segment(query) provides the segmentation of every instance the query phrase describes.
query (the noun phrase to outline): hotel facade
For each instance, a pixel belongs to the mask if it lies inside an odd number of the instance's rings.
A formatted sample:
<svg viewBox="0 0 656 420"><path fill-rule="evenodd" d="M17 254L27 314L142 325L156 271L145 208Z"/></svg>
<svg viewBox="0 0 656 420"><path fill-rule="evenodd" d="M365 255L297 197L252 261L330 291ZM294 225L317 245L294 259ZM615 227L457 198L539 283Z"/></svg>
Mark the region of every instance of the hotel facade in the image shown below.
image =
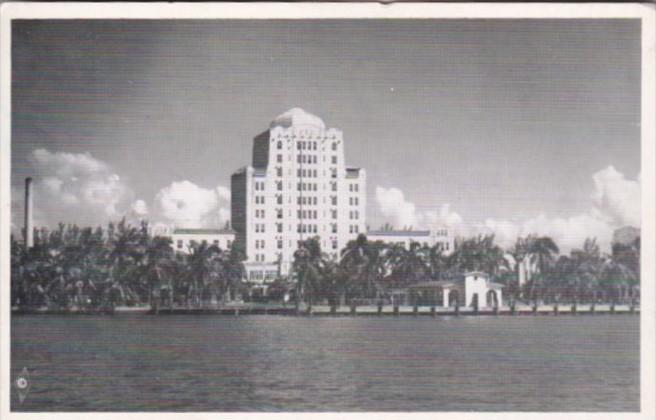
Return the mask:
<svg viewBox="0 0 656 420"><path fill-rule="evenodd" d="M348 167L345 160L345 146L342 130L327 127L321 119L299 108L293 108L277 117L271 122L268 129L253 139L252 164L236 171L231 178L231 213L232 227L236 233L235 242L245 250L247 257L245 264L248 280L255 282L266 282L290 274L294 255L300 241L318 236L322 251L337 260L340 250L360 233L366 233L366 175L364 169Z"/></svg>

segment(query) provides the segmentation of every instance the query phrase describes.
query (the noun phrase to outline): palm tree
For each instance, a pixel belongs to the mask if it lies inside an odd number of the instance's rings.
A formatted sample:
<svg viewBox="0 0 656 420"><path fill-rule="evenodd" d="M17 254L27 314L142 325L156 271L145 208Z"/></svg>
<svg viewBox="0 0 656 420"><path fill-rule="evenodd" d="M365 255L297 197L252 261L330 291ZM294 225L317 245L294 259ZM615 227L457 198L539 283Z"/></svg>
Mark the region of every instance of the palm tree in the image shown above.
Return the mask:
<svg viewBox="0 0 656 420"><path fill-rule="evenodd" d="M369 242L364 234L360 234L356 239L349 242L342 252L342 256L340 264L348 279L355 280L346 285L345 292L349 285L360 297L378 297L380 293L382 279L386 272L388 259L387 248L382 242Z"/></svg>
<svg viewBox="0 0 656 420"><path fill-rule="evenodd" d="M221 271L221 257L222 251L215 245L209 246L205 241L199 244L193 243L191 247L191 251L187 259L188 277L193 299L197 305L201 306L208 301L207 295L211 293L211 288L216 283Z"/></svg>
<svg viewBox="0 0 656 420"><path fill-rule="evenodd" d="M419 281L427 277L429 270L425 249L417 242L412 242L408 249L400 245L392 247L390 255L390 260L392 268L391 280L394 287L406 287Z"/></svg>
<svg viewBox="0 0 656 420"><path fill-rule="evenodd" d="M558 254L559 250L552 238L545 236L541 237L529 237L527 247L527 253L535 258L537 263L538 273L534 276L530 282L529 297L533 299L536 303L538 300L538 295L537 291L548 276L549 267L554 263L556 255Z"/></svg>
<svg viewBox="0 0 656 420"><path fill-rule="evenodd" d="M427 249L426 256L429 276L434 280L440 280L445 274L447 270L447 259L443 252L442 247L441 249L437 244Z"/></svg>
<svg viewBox="0 0 656 420"><path fill-rule="evenodd" d="M312 305L313 293L319 288L320 282L320 274L324 259L320 247L319 240L316 238L310 238L300 242L298 248L294 254L293 270L296 276L296 310L299 311L301 302L307 299L310 306Z"/></svg>

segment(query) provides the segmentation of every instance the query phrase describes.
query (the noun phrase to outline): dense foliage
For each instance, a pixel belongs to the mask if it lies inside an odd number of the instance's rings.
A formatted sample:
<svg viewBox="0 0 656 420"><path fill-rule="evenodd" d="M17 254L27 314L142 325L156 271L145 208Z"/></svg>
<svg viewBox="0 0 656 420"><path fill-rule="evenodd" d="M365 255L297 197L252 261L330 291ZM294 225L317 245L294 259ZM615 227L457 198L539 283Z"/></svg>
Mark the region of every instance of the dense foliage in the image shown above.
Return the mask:
<svg viewBox="0 0 656 420"><path fill-rule="evenodd" d="M456 240L454 252L446 255L437 246L429 247L414 243L408 250L402 246L369 241L365 235L359 235L342 250L339 262L330 259L322 252L317 238L311 238L301 242L294 256L293 272L290 278L277 280L269 285L268 298L282 300L284 295L296 297L296 304L327 303L334 306L357 302L377 302L386 298L391 290L404 288L420 281L446 280L464 272L476 270L490 274L493 281L506 285L505 296L522 302L633 302L639 295L640 273L640 238L629 244L614 243L611 254L603 255L594 239L587 239L581 248L573 250L569 255L559 255L559 250L552 238L531 236L518 239L513 249L504 250L495 244L493 234ZM155 308L178 306L205 307L231 300L238 296L248 297L252 287L244 279L244 253L237 246L228 251L202 243L193 246L190 254L174 253L170 238L150 235L146 223L134 228L122 221L103 229L61 225L54 231L40 230L35 233L35 245L28 250L12 237L11 248L11 277L12 305L27 307L74 308L149 305ZM519 261L527 261L535 267L534 273L526 283L519 287Z"/></svg>
<svg viewBox="0 0 656 420"><path fill-rule="evenodd" d="M129 306L150 304L154 307L165 305L201 306L231 298L242 286L244 254L236 246L228 252L203 243L193 246L190 254L174 253L169 237L151 236L146 223L138 227L127 225L125 220L104 229L99 227L95 229L61 225L54 231L40 230L35 233L35 245L28 250L13 238L11 242L11 277L12 305L33 307L46 306L56 309L69 308Z"/></svg>

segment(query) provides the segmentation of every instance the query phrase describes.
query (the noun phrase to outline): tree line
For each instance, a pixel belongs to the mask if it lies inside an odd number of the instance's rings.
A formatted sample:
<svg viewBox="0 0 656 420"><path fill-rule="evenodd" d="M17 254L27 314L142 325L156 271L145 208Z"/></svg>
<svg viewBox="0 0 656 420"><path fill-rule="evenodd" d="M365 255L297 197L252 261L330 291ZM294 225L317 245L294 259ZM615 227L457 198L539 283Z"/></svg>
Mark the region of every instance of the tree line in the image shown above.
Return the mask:
<svg viewBox="0 0 656 420"><path fill-rule="evenodd" d="M640 238L628 243L613 243L611 253L602 253L595 239L586 239L580 249L573 249L569 255L561 255L553 239L543 236L530 236L517 239L513 247L505 249L496 244L493 234L456 239L453 252L445 253L440 247L413 243L408 247L369 240L362 233L343 248L338 262L322 252L318 238L310 238L300 242L295 254L291 276L272 281L267 290L267 300L280 301L289 296L297 304L327 303L334 306L362 302L386 302L392 290L403 289L422 281L449 280L467 271L484 271L494 281L505 285L504 296L518 302L530 303L545 302L628 302L638 300L640 280ZM254 288L245 277L245 253L235 244L229 251L204 243L194 244L188 254L174 252L170 238L150 235L147 223L132 227L124 221L97 228L59 225L55 230L36 229L34 246L27 250L22 242L11 238L11 306L60 308L109 308L119 305L149 305L154 308L179 306L206 307L233 300L238 297L249 299ZM520 261L528 261L535 269L529 280L519 286Z"/></svg>

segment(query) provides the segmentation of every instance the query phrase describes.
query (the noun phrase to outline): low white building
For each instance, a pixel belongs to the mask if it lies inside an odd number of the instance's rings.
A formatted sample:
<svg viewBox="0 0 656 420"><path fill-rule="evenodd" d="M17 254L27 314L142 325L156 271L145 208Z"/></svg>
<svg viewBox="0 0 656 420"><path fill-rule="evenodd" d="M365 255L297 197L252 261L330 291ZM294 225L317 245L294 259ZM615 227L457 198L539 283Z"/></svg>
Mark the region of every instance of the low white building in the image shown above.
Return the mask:
<svg viewBox="0 0 656 420"><path fill-rule="evenodd" d="M396 244L401 245L408 250L412 243L418 243L422 246L427 246L431 247L437 245L442 250L444 254L449 254L453 252L454 246L454 239L450 232L446 227L432 230L386 230L368 231L366 235L369 241L381 241L387 244Z"/></svg>
<svg viewBox="0 0 656 420"><path fill-rule="evenodd" d="M172 246L176 252L190 253L193 245L205 243L210 246L213 245L218 246L221 250L226 251L230 249L235 239L235 232L230 229L183 228L174 228L168 236L172 239Z"/></svg>
<svg viewBox="0 0 656 420"><path fill-rule="evenodd" d="M451 280L445 281L429 281L416 284L409 287L408 292L410 303L427 304L445 307L458 305L465 307L493 308L502 306L502 291L503 285L491 281L486 273L474 271L462 274Z"/></svg>

